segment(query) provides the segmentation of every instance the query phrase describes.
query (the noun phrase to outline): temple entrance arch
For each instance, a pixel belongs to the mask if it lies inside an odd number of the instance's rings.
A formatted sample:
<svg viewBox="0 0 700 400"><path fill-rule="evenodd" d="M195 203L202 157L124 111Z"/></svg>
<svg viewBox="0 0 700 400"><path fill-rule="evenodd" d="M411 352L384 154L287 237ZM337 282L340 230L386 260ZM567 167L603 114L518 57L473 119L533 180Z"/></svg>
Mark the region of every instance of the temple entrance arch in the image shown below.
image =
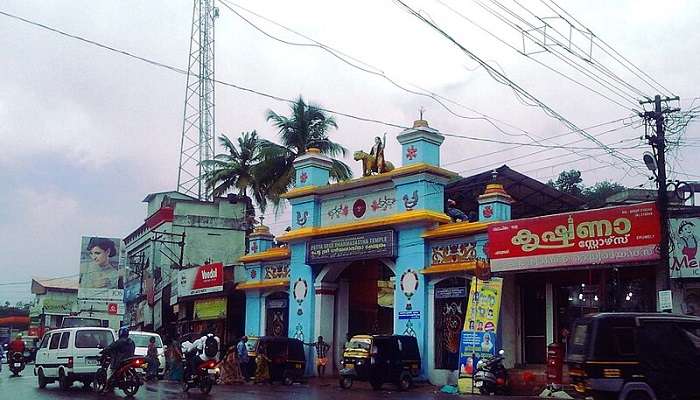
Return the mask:
<svg viewBox="0 0 700 400"><path fill-rule="evenodd" d="M332 365L336 368L336 360L340 359L347 334L392 334L394 330L394 317L395 263L390 259L369 259L350 262L326 264L319 271L314 284L316 297L315 308L315 331L314 340L319 336L323 336L325 341L331 342L333 353Z"/></svg>

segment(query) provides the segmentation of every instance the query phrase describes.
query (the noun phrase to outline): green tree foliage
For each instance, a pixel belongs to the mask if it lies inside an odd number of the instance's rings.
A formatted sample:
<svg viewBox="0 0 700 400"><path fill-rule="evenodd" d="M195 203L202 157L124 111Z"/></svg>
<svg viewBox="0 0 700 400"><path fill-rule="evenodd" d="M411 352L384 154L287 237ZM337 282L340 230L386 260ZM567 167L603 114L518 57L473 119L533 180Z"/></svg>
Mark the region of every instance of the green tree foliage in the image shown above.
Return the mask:
<svg viewBox="0 0 700 400"><path fill-rule="evenodd" d="M625 187L615 182L605 181L601 181L592 186L588 187L583 190L583 197L591 208L595 208L604 206L607 198L617 193L624 191Z"/></svg>
<svg viewBox="0 0 700 400"><path fill-rule="evenodd" d="M562 171L559 175L556 181L549 180L547 184L562 192L581 198L584 187L582 183L581 172L577 170Z"/></svg>
<svg viewBox="0 0 700 400"><path fill-rule="evenodd" d="M221 196L233 190L239 195L250 199L250 193L262 212L266 209L268 197L267 188L261 178L261 163L263 159L261 152L262 141L258 136L255 130L251 132L242 132L236 143L230 140L226 135L222 135L219 139L220 144L227 152L218 154L211 160L204 160L201 165L212 168L205 176L205 183L215 196Z"/></svg>
<svg viewBox="0 0 700 400"><path fill-rule="evenodd" d="M555 181L549 180L547 184L562 192L575 196L585 201L591 209L604 206L608 197L625 190L625 187L615 182L607 181L598 182L592 186L586 187L583 183L580 171L572 169L567 171L562 171Z"/></svg>
<svg viewBox="0 0 700 400"><path fill-rule="evenodd" d="M320 152L333 158L339 155L345 156L348 150L329 139L328 133L331 128L338 128L334 118L324 111L317 105L307 103L300 97L290 106L290 116L283 116L270 109L267 114L267 119L277 129L281 144L261 139L261 152L263 156L261 181L265 184L268 197L275 205L279 204L280 196L293 186L294 180L293 161L310 148L318 148ZM332 180L339 181L346 180L352 177L352 173L348 165L334 158L330 175Z"/></svg>
<svg viewBox="0 0 700 400"><path fill-rule="evenodd" d="M324 111L318 105L306 103L300 96L291 106L289 116L281 115L269 109L265 118L278 130L280 144L260 138L255 131L249 132L242 132L236 144L225 135L218 139L225 150L223 154L218 154L211 160L202 161L202 165L212 169L205 177L207 187L212 189L214 196L220 196L232 191L249 199L251 195L263 213L270 201L276 206L280 203L281 195L291 188L294 182L294 160L310 148L318 148L320 152L333 158L339 155L345 156L348 150L329 139L328 132L333 128L338 128L334 118ZM350 167L341 161L334 159L330 174L333 181L347 180L353 176Z"/></svg>

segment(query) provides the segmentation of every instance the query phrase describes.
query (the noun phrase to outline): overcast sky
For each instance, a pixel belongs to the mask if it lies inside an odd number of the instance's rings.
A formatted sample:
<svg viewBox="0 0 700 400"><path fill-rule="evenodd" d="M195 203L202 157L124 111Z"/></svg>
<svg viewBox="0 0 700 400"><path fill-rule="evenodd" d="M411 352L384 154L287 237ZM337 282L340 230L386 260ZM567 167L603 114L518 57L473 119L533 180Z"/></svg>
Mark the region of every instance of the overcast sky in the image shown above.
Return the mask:
<svg viewBox="0 0 700 400"><path fill-rule="evenodd" d="M146 213L141 201L148 193L175 189L183 111L185 76L0 15L0 183L0 282L27 282L21 285L0 285L0 300L30 299L29 282L32 276L53 277L78 273L81 235L126 236L143 222ZM222 5L216 24L216 79L290 99L301 95L332 110L401 125L410 125L422 107L431 126L448 133L514 143L533 143L524 131L537 140L572 130L540 109L523 104L514 94L450 42L391 1L240 1L236 3L371 65L407 88L423 88L449 99L454 116L434 100L403 91L382 78L353 68L319 48L289 46L265 36ZM564 41L553 29L572 36L572 52L590 52L590 37L571 28L563 19L549 18L548 52L542 52L528 37L543 38L539 17L556 16L539 0L503 4L523 19L517 25L533 30L523 35L480 8L479 3L505 13L488 0L407 1L474 54L579 127L587 127L633 116L639 96L632 93L633 87L648 96L659 93L594 45L591 61L619 77L622 96L615 95L556 58L554 39ZM692 1L648 1L558 1L560 6L604 41L672 93L681 96L681 107L686 109L700 92L698 86L700 2ZM193 3L185 0L59 1L5 0L0 10L179 68L186 68ZM632 186L648 184L645 169L634 169L602 150L566 150L510 145L448 137L442 147L443 166L467 176L505 164L545 182L566 168L582 169L586 185L608 178ZM224 86L216 86L216 131L234 137L243 131L255 130L266 138L275 139L276 131L263 119L268 108L286 114L288 104ZM370 149L372 137L387 131L390 140L385 153L388 160L400 160L400 147L394 138L401 130L336 115L339 129L330 136L351 150ZM590 129L589 133L637 161L647 146L636 148L644 129L623 126L638 121L636 117ZM670 175L689 180L700 178L693 147L685 146L671 154L672 168L687 175ZM248 19L270 34L292 42L309 42L239 9ZM560 146L583 138L576 133L540 143ZM285 215L265 219L277 233L289 224ZM691 124L685 135L695 147L700 136L697 124ZM494 117L500 131L469 109ZM590 148L597 145L585 140L571 146ZM578 82L574 83L537 63L542 63ZM360 165L348 159L357 176ZM499 39L474 26L475 21ZM611 99L579 86L586 85Z"/></svg>

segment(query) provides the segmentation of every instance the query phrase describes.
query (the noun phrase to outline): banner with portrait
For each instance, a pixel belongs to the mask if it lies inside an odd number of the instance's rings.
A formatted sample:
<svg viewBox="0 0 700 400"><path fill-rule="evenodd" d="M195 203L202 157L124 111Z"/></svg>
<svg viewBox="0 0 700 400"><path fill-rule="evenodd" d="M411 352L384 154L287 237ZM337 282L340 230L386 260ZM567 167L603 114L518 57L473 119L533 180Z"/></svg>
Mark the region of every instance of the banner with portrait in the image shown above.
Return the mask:
<svg viewBox="0 0 700 400"><path fill-rule="evenodd" d="M472 277L468 302L460 344L459 378L458 383L460 393L468 393L472 391L472 376L479 359L495 355L500 345L497 332L500 310L503 282L502 278L492 278L485 281Z"/></svg>
<svg viewBox="0 0 700 400"><path fill-rule="evenodd" d="M123 301L124 296L125 247L120 238L111 238L84 236L81 242L80 271L78 298L83 299Z"/></svg>
<svg viewBox="0 0 700 400"><path fill-rule="evenodd" d="M670 256L669 265L671 278L700 278L700 255L698 255L698 245L700 238L700 218L693 217L687 218L673 218L669 220L670 226Z"/></svg>

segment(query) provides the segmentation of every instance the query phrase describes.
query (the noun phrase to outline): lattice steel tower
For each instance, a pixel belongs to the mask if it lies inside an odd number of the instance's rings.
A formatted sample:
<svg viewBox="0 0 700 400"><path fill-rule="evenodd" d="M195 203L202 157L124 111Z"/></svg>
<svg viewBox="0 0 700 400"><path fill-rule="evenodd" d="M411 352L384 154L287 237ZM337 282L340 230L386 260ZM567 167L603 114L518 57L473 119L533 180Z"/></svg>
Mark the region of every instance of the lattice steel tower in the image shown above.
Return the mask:
<svg viewBox="0 0 700 400"><path fill-rule="evenodd" d="M207 190L204 180L208 169L200 165L201 161L214 158L215 128L215 59L214 22L218 15L218 10L213 4L215 0L194 0L189 60L184 109L180 160L179 165L177 190L182 193L187 194L202 200L211 200L211 191Z"/></svg>

